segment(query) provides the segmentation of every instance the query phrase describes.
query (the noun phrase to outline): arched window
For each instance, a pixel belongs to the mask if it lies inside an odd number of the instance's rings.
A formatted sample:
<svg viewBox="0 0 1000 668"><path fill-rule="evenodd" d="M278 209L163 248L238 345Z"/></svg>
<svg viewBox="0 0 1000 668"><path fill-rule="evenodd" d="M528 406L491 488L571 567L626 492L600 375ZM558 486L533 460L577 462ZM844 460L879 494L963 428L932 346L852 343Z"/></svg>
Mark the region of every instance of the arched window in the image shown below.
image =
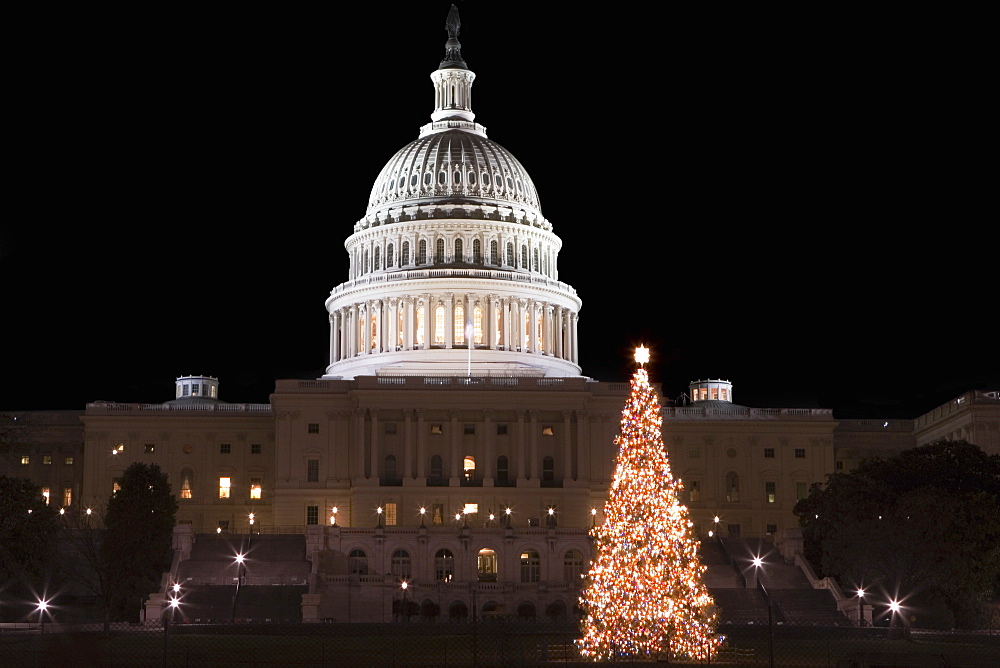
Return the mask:
<svg viewBox="0 0 1000 668"><path fill-rule="evenodd" d="M396 457L391 454L385 457L384 464L384 476L385 482L392 482L398 480L397 463Z"/></svg>
<svg viewBox="0 0 1000 668"><path fill-rule="evenodd" d="M435 572L435 580L440 581L451 581L454 575L454 558L452 552L447 549L441 549L436 552L434 564Z"/></svg>
<svg viewBox="0 0 1000 668"><path fill-rule="evenodd" d="M506 246L507 250L506 252L505 265L513 267L514 265L514 246L512 242L508 242Z"/></svg>
<svg viewBox="0 0 1000 668"><path fill-rule="evenodd" d="M398 549L393 552L391 558L390 571L393 576L399 579L409 579L411 576L411 558L409 553L404 549Z"/></svg>
<svg viewBox="0 0 1000 668"><path fill-rule="evenodd" d="M477 238L473 240L473 262L477 264L482 264L483 261L481 243L480 239Z"/></svg>
<svg viewBox="0 0 1000 668"><path fill-rule="evenodd" d="M378 340L378 313L373 310L370 317L370 349L376 351L379 349Z"/></svg>
<svg viewBox="0 0 1000 668"><path fill-rule="evenodd" d="M409 257L410 253L409 241L404 241L402 245L402 249L401 266L405 266L409 265L410 261Z"/></svg>
<svg viewBox="0 0 1000 668"><path fill-rule="evenodd" d="M461 303L454 306L454 314L453 323L454 331L453 333L455 345L461 345L465 344L465 314L464 307Z"/></svg>
<svg viewBox="0 0 1000 668"><path fill-rule="evenodd" d="M484 343L483 320L483 309L479 306L475 306L473 313L473 343L476 345L481 345Z"/></svg>
<svg viewBox="0 0 1000 668"><path fill-rule="evenodd" d="M537 326L536 347L537 351L542 352L545 350L544 343L544 338L543 334L544 330L544 314L540 312L537 318Z"/></svg>
<svg viewBox="0 0 1000 668"><path fill-rule="evenodd" d="M417 328L416 333L416 341L417 345L424 345L425 341L425 307L419 306L416 311Z"/></svg>
<svg viewBox="0 0 1000 668"><path fill-rule="evenodd" d="M365 249L363 257L363 266L362 273L367 273L370 271L369 258L369 253L368 249Z"/></svg>
<svg viewBox="0 0 1000 668"><path fill-rule="evenodd" d="M522 245L521 250L521 263L519 268L528 269L528 251L526 245Z"/></svg>
<svg viewBox="0 0 1000 668"><path fill-rule="evenodd" d="M547 618L554 620L566 618L566 606L564 602L559 600L550 603L546 608L545 614Z"/></svg>
<svg viewBox="0 0 1000 668"><path fill-rule="evenodd" d="M401 349L404 344L404 323L405 325L403 309L401 306L397 311L397 346Z"/></svg>
<svg viewBox="0 0 1000 668"><path fill-rule="evenodd" d="M440 455L432 455L430 462L430 477L433 479L439 479L443 477L442 464L442 459Z"/></svg>
<svg viewBox="0 0 1000 668"><path fill-rule="evenodd" d="M463 601L453 601L449 607L449 618L454 621L460 621L466 619L468 616L468 607Z"/></svg>
<svg viewBox="0 0 1000 668"><path fill-rule="evenodd" d="M424 239L420 239L418 246L418 253L417 264L422 265L427 264L427 241Z"/></svg>
<svg viewBox="0 0 1000 668"><path fill-rule="evenodd" d="M180 499L191 499L193 492L193 469L186 467L180 471Z"/></svg>
<svg viewBox="0 0 1000 668"><path fill-rule="evenodd" d="M435 321L434 344L444 344L444 307L440 305L435 308Z"/></svg>
<svg viewBox="0 0 1000 668"><path fill-rule="evenodd" d="M456 239L454 243L454 262L463 262L464 260L463 256L464 248L462 239Z"/></svg>
<svg viewBox="0 0 1000 668"><path fill-rule="evenodd" d="M535 273L539 271L539 252L537 247L533 249L533 264L532 269Z"/></svg>
<svg viewBox="0 0 1000 668"><path fill-rule="evenodd" d="M535 583L540 581L540 560L538 552L531 549L527 549L521 553L520 560L521 582L526 583Z"/></svg>
<svg viewBox="0 0 1000 668"><path fill-rule="evenodd" d="M380 260L380 247L375 247L374 252L374 270L378 270L381 269Z"/></svg>
<svg viewBox="0 0 1000 668"><path fill-rule="evenodd" d="M581 581L581 577L584 573L584 560L581 552L572 548L564 554L564 581L573 585L579 585Z"/></svg>
<svg viewBox="0 0 1000 668"><path fill-rule="evenodd" d="M494 266L499 264L498 257L498 242L495 240L490 240L490 264L494 265Z"/></svg>
<svg viewBox="0 0 1000 668"><path fill-rule="evenodd" d="M357 342L358 352L364 352L365 348L365 339L367 319L363 310L359 310L359 321L358 323L360 331L360 335Z"/></svg>
<svg viewBox="0 0 1000 668"><path fill-rule="evenodd" d="M726 473L725 490L727 503L728 502L738 503L740 499L739 492L739 477L737 473L733 472Z"/></svg>
<svg viewBox="0 0 1000 668"><path fill-rule="evenodd" d="M536 608L533 602L525 601L518 604L516 612L517 617L524 619L534 619L536 616Z"/></svg>
<svg viewBox="0 0 1000 668"><path fill-rule="evenodd" d="M368 575L368 568L367 555L363 550L356 548L349 553L348 562L348 572L352 575Z"/></svg>
<svg viewBox="0 0 1000 668"><path fill-rule="evenodd" d="M494 323L496 340L497 344L502 346L506 344L503 338L503 332L501 324L502 312L499 305L495 307L495 316Z"/></svg>
<svg viewBox="0 0 1000 668"><path fill-rule="evenodd" d="M496 469L496 482L501 484L509 482L509 465L507 456L502 455L497 458Z"/></svg>
<svg viewBox="0 0 1000 668"><path fill-rule="evenodd" d="M387 244L386 261L386 269L390 269L393 265L394 259L394 247L392 243Z"/></svg>
<svg viewBox="0 0 1000 668"><path fill-rule="evenodd" d="M439 238L436 242L435 259L435 263L439 264L443 264L445 261L445 243L443 238Z"/></svg>

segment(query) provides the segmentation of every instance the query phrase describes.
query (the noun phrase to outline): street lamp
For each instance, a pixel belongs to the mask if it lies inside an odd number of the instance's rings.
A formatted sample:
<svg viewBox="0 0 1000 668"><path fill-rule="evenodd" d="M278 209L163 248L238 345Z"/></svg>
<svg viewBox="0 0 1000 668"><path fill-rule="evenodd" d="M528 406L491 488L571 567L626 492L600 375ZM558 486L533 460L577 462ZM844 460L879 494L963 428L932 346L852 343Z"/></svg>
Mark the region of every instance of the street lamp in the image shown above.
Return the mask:
<svg viewBox="0 0 1000 668"><path fill-rule="evenodd" d="M402 601L401 612L403 616L404 621L408 621L408 610L407 605L406 594L408 587L408 583L405 579L401 583L402 597Z"/></svg>
<svg viewBox="0 0 1000 668"><path fill-rule="evenodd" d="M382 522L382 518L383 508L382 506L378 506L376 511L377 515L378 525L381 526Z"/></svg>
<svg viewBox="0 0 1000 668"><path fill-rule="evenodd" d="M421 527L425 527L425 519L426 509L423 505L419 509L420 519L420 523Z"/></svg>
<svg viewBox="0 0 1000 668"><path fill-rule="evenodd" d="M336 526L336 516L338 512L338 508L337 506L333 506L331 510L331 524L332 526Z"/></svg>
<svg viewBox="0 0 1000 668"><path fill-rule="evenodd" d="M859 587L857 590L858 604L858 612L859 616L858 621L858 627L864 627L863 606L863 600L865 593L863 588Z"/></svg>
<svg viewBox="0 0 1000 668"><path fill-rule="evenodd" d="M37 609L39 616L40 632L44 634L44 615L47 610L48 606L48 601L42 599L37 602Z"/></svg>

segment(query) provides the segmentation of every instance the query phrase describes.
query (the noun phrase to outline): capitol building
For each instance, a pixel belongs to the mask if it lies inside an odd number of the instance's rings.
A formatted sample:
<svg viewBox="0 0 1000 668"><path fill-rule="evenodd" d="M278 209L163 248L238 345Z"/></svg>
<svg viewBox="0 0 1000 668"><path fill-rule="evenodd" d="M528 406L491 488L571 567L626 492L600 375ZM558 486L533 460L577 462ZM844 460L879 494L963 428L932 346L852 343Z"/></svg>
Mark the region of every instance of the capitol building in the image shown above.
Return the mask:
<svg viewBox="0 0 1000 668"><path fill-rule="evenodd" d="M329 318L329 358L322 378L278 379L266 404L226 403L224 378L185 376L176 379L174 396L156 404L96 402L79 412L39 414L39 438L12 466L48 491L50 501L72 509L103 503L131 462L158 464L168 475L179 505L173 578L199 583L212 575L192 565L200 541L285 536L304 538L302 618L381 622L391 618L402 581L411 601L450 613L571 616L592 551L588 530L601 520L628 382L596 382L581 368L577 327L584 298L559 275L560 220L548 221L539 202L546 174L529 174L514 155L491 139L472 108L474 73L462 54L456 10L448 18L444 55L426 91L430 116L413 141L389 155L367 196L356 194L360 215L345 242L351 268L324 302ZM946 437L965 438L989 452L1000 452L1000 399L993 393L971 392L917 420L836 420L829 409L755 408L740 405L733 381L698 378L682 401L664 403L664 440L697 533L794 541L794 504L833 471L849 469L863 456L885 454ZM575 239L566 233L567 253Z"/></svg>

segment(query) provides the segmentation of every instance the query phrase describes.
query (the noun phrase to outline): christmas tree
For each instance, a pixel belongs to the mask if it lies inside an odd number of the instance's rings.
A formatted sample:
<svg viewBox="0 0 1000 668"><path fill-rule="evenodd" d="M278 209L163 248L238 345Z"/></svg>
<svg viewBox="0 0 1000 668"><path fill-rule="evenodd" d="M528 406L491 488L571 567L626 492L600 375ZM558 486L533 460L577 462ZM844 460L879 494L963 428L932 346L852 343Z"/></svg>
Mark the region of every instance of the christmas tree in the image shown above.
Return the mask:
<svg viewBox="0 0 1000 668"><path fill-rule="evenodd" d="M648 361L648 350L640 346L635 359L640 364L631 381L631 392L622 414L621 433L614 442L619 446L615 472L605 507L603 523L592 529L596 553L580 599L584 615L582 622L583 638L577 641L582 655L591 659L684 657L694 659L710 659L723 640L715 632L714 604L702 579L705 569L698 556L699 545L686 509L678 500L681 483L672 476L661 433L662 420L658 398L643 365Z"/></svg>

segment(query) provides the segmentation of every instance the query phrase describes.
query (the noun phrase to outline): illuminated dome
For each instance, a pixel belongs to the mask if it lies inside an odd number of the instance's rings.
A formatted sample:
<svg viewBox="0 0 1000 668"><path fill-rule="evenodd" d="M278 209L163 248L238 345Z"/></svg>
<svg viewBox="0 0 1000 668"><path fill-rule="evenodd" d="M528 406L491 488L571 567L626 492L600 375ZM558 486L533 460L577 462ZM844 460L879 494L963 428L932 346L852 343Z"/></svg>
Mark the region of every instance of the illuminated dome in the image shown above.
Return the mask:
<svg viewBox="0 0 1000 668"><path fill-rule="evenodd" d="M383 169L372 188L366 218L385 219L387 211L391 208L433 203L482 204L523 210L524 217L529 224L545 225L535 187L525 169L511 153L485 136L483 131L460 129L431 130L396 153Z"/></svg>
<svg viewBox="0 0 1000 668"><path fill-rule="evenodd" d="M365 216L355 223L353 234L344 242L351 260L348 281L335 287L325 304L330 317L330 362L323 378L407 375L440 376L579 376L577 322L581 301L573 288L558 280L557 257L562 244L542 214L536 189L526 170L512 154L486 136L486 128L476 122L471 106L471 88L476 75L467 67L460 50L458 12L453 6L445 26L449 36L444 60L431 75L436 100L430 123L421 127L418 138L395 153L380 172L372 188Z"/></svg>

